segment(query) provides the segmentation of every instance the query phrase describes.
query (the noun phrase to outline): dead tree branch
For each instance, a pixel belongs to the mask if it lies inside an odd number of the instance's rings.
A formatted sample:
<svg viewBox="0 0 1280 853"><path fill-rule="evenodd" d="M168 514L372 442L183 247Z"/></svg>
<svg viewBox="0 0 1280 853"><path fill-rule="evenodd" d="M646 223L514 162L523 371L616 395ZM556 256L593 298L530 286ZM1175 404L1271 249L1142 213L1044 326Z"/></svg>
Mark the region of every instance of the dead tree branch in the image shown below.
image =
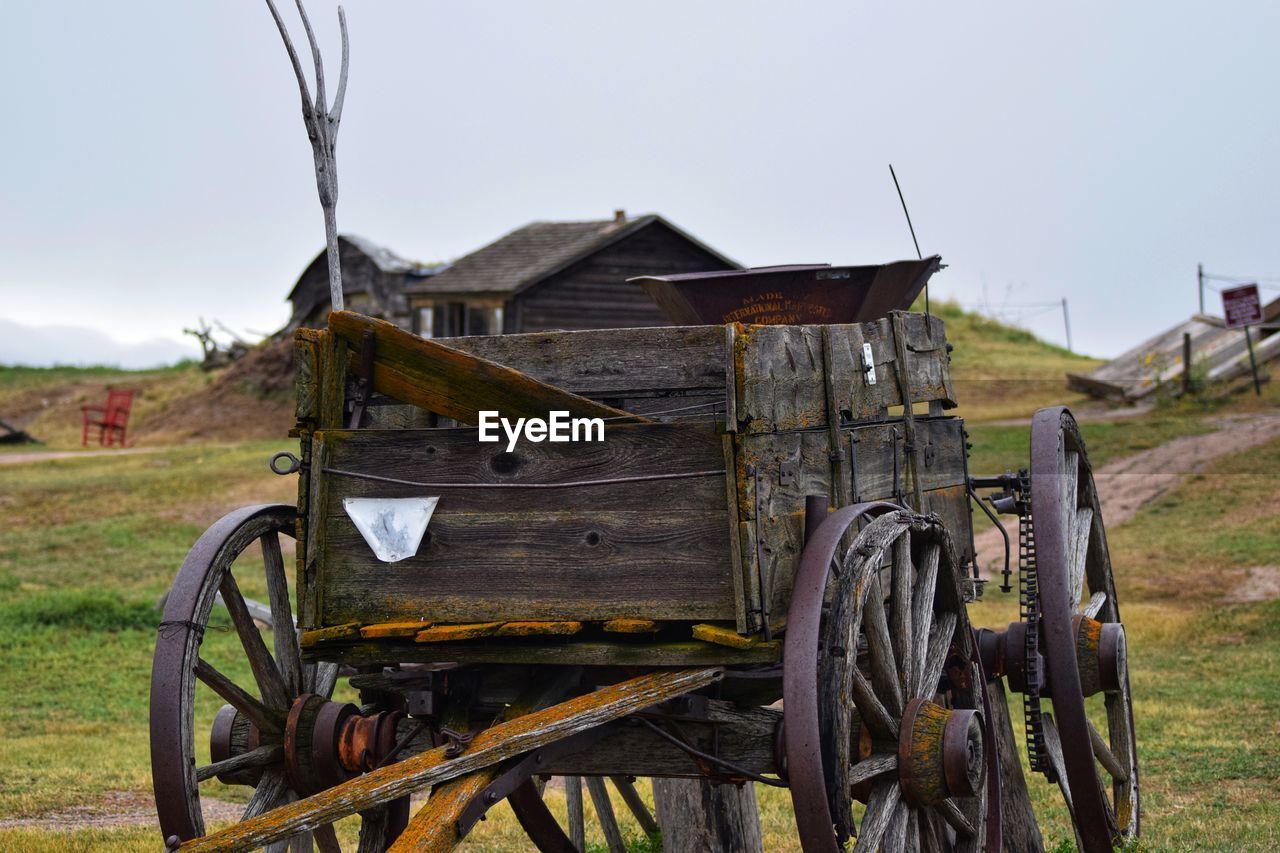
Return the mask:
<svg viewBox="0 0 1280 853"><path fill-rule="evenodd" d="M348 78L349 50L348 35L344 10L340 5L338 10L342 47L341 66L337 92L331 109L326 104L326 92L322 56L302 0L295 0L314 63L316 94L313 103L303 66L284 22L273 0L265 0L283 40L299 86L304 124L312 147L318 193L325 221L328 268L333 311L344 308L339 251L337 240L336 211L338 188L336 165L336 142Z"/></svg>

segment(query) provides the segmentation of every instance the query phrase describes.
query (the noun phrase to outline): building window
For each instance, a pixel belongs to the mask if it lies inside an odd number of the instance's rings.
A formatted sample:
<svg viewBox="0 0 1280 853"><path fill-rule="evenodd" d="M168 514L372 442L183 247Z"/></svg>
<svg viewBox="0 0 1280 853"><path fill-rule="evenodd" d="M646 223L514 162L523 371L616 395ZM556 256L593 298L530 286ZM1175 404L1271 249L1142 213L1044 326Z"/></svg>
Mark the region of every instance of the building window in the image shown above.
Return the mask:
<svg viewBox="0 0 1280 853"><path fill-rule="evenodd" d="M435 336L435 330L434 319L435 311L434 306L427 306L418 308L415 324L415 333L425 338L431 338Z"/></svg>

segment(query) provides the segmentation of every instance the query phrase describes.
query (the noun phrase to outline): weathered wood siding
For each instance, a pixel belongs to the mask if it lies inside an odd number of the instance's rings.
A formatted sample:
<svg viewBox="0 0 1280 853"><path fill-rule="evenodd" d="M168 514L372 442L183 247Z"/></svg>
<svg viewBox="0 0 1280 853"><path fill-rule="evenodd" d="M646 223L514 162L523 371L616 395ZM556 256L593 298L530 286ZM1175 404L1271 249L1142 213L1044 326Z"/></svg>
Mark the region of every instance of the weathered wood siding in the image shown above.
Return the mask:
<svg viewBox="0 0 1280 853"><path fill-rule="evenodd" d="M322 624L385 622L403 618L450 622L535 619L733 620L740 631L759 630L762 575L772 618L785 616L802 541L804 499L825 493L834 505L890 499L943 516L962 560L971 554L963 422L938 414L954 404L945 334L938 318L901 314L872 323L821 327L676 327L552 332L436 340L440 344L520 371L536 381L630 412L677 418L680 422L609 426L604 444L528 444L508 454L500 444L479 444L471 429L335 430L332 414L315 416L331 427L316 434L310 494L309 566L320 566L317 591ZM443 496L419 556L391 566L377 563L340 507L343 496ZM689 471L729 472L721 476L543 490L467 489L468 484L568 482ZM438 373L398 331L377 356ZM299 411L331 410L333 394L310 380L300 392ZM425 426L430 421L375 407L369 421L378 426ZM331 471L352 471L441 486L416 487L352 478ZM904 401L934 412L904 418ZM863 343L871 346L874 384L863 358ZM308 374L328 377L323 363Z"/></svg>
<svg viewBox="0 0 1280 853"><path fill-rule="evenodd" d="M659 619L734 619L735 607L721 439L714 424L609 426L604 443L523 444L510 453L501 444L477 443L475 430L335 430L316 435L328 485L318 507L327 534L318 588L323 625L405 619L453 622L528 619L604 619L624 616ZM342 508L342 497L436 496L441 498L418 555L392 565L378 562ZM678 472L710 472L693 478L547 489L464 488L470 484L564 483ZM345 476L339 470L445 486L408 486Z"/></svg>
<svg viewBox="0 0 1280 853"><path fill-rule="evenodd" d="M409 319L403 289L410 282L406 275L384 273L371 259L356 247L340 238L340 252L344 294L351 303L347 307L365 314L405 326ZM292 305L290 328L323 328L330 309L330 295L326 255L322 252L303 272L289 297Z"/></svg>
<svg viewBox="0 0 1280 853"><path fill-rule="evenodd" d="M523 332L559 329L596 329L665 326L670 323L639 286L626 281L629 277L731 269L721 259L697 246L659 222L655 222L518 294L512 300L513 330Z"/></svg>

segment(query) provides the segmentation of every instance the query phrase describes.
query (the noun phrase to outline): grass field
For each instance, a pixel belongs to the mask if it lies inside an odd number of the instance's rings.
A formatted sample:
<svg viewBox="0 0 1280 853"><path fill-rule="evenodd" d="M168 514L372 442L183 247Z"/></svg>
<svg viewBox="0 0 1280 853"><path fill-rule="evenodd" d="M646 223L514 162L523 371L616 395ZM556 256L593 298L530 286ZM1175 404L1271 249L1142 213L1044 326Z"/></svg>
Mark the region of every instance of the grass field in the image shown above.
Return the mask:
<svg viewBox="0 0 1280 853"><path fill-rule="evenodd" d="M0 505L5 510L0 552L0 722L0 820L109 808L122 797L145 804L149 785L146 708L157 599L186 550L205 525L233 506L266 500L292 500L292 480L268 474L265 460L286 441L219 447L192 446L146 454L9 465L0 470ZM1246 582L1248 567L1280 565L1280 485L1266 472L1280 470L1280 442L1223 461L1168 493L1110 535L1130 639L1143 772L1145 849L1266 849L1280 842L1280 603L1224 604L1224 596ZM65 835L18 827L0 828L0 849L132 849L155 842L149 827L77 830L70 825ZM794 848L786 791L760 790L768 850ZM504 850L518 844L518 829L508 812L499 808L470 842L478 850ZM1167 427L1125 423L1089 435L1096 453L1113 443L1133 447ZM1069 838L1055 792L1034 784L1048 839L1055 845ZM994 593L973 611L976 622L999 626L1013 617L1013 602ZM206 644L217 661L231 666L230 639L211 633Z"/></svg>
<svg viewBox="0 0 1280 853"><path fill-rule="evenodd" d="M294 445L281 441L142 447L147 453L0 465L0 696L0 850L154 850L158 839L151 825L94 826L94 815L149 808L150 788L147 730L149 674L158 614L154 606L196 536L220 515L242 504L294 500L294 478L273 476L265 467L271 453ZM1220 461L1157 500L1109 534L1130 643L1144 793L1144 849L1275 849L1280 843L1280 606L1275 600L1228 603L1250 589L1250 568L1280 566L1280 486L1269 472L1280 470L1280 441ZM1062 394L1061 373L1095 363L942 304L955 352L955 376L974 447L970 471L985 474L1026 465L1028 428L1002 420L1025 417L1039 404L1079 401ZM0 414L16 405L39 408L36 424L52 449L79 445L79 403L97 401L105 384L129 382L143 387L142 418L210 384L211 377L190 366L140 375L94 369L0 370ZM1084 432L1095 466L1183 435L1211 430L1211 417L1277 406L1280 389L1269 389L1263 401L1239 396L1216 405L1164 403L1142 418L1084 424ZM759 788L766 850L797 849L787 791ZM504 804L474 831L467 848L488 851L525 849L524 837ZM1056 789L1033 779L1033 791L1050 848L1071 849L1070 835ZM975 622L1000 627L1016 616L1016 602L994 591L971 611ZM204 646L216 665L238 674L233 638L210 631ZM52 814L65 824L58 832L22 823ZM243 790L222 789L218 796L243 800ZM633 833L632 850L649 850L649 843ZM562 808L562 797L551 791L552 807Z"/></svg>

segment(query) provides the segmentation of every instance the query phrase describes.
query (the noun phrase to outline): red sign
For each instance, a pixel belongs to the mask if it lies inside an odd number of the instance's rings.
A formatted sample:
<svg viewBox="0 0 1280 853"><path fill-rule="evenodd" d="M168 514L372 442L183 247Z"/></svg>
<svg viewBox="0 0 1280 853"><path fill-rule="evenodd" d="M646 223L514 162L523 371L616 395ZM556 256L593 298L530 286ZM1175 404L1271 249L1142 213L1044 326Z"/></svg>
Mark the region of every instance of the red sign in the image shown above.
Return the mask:
<svg viewBox="0 0 1280 853"><path fill-rule="evenodd" d="M1236 328L1262 323L1263 317L1257 284L1249 284L1221 291L1226 328Z"/></svg>

